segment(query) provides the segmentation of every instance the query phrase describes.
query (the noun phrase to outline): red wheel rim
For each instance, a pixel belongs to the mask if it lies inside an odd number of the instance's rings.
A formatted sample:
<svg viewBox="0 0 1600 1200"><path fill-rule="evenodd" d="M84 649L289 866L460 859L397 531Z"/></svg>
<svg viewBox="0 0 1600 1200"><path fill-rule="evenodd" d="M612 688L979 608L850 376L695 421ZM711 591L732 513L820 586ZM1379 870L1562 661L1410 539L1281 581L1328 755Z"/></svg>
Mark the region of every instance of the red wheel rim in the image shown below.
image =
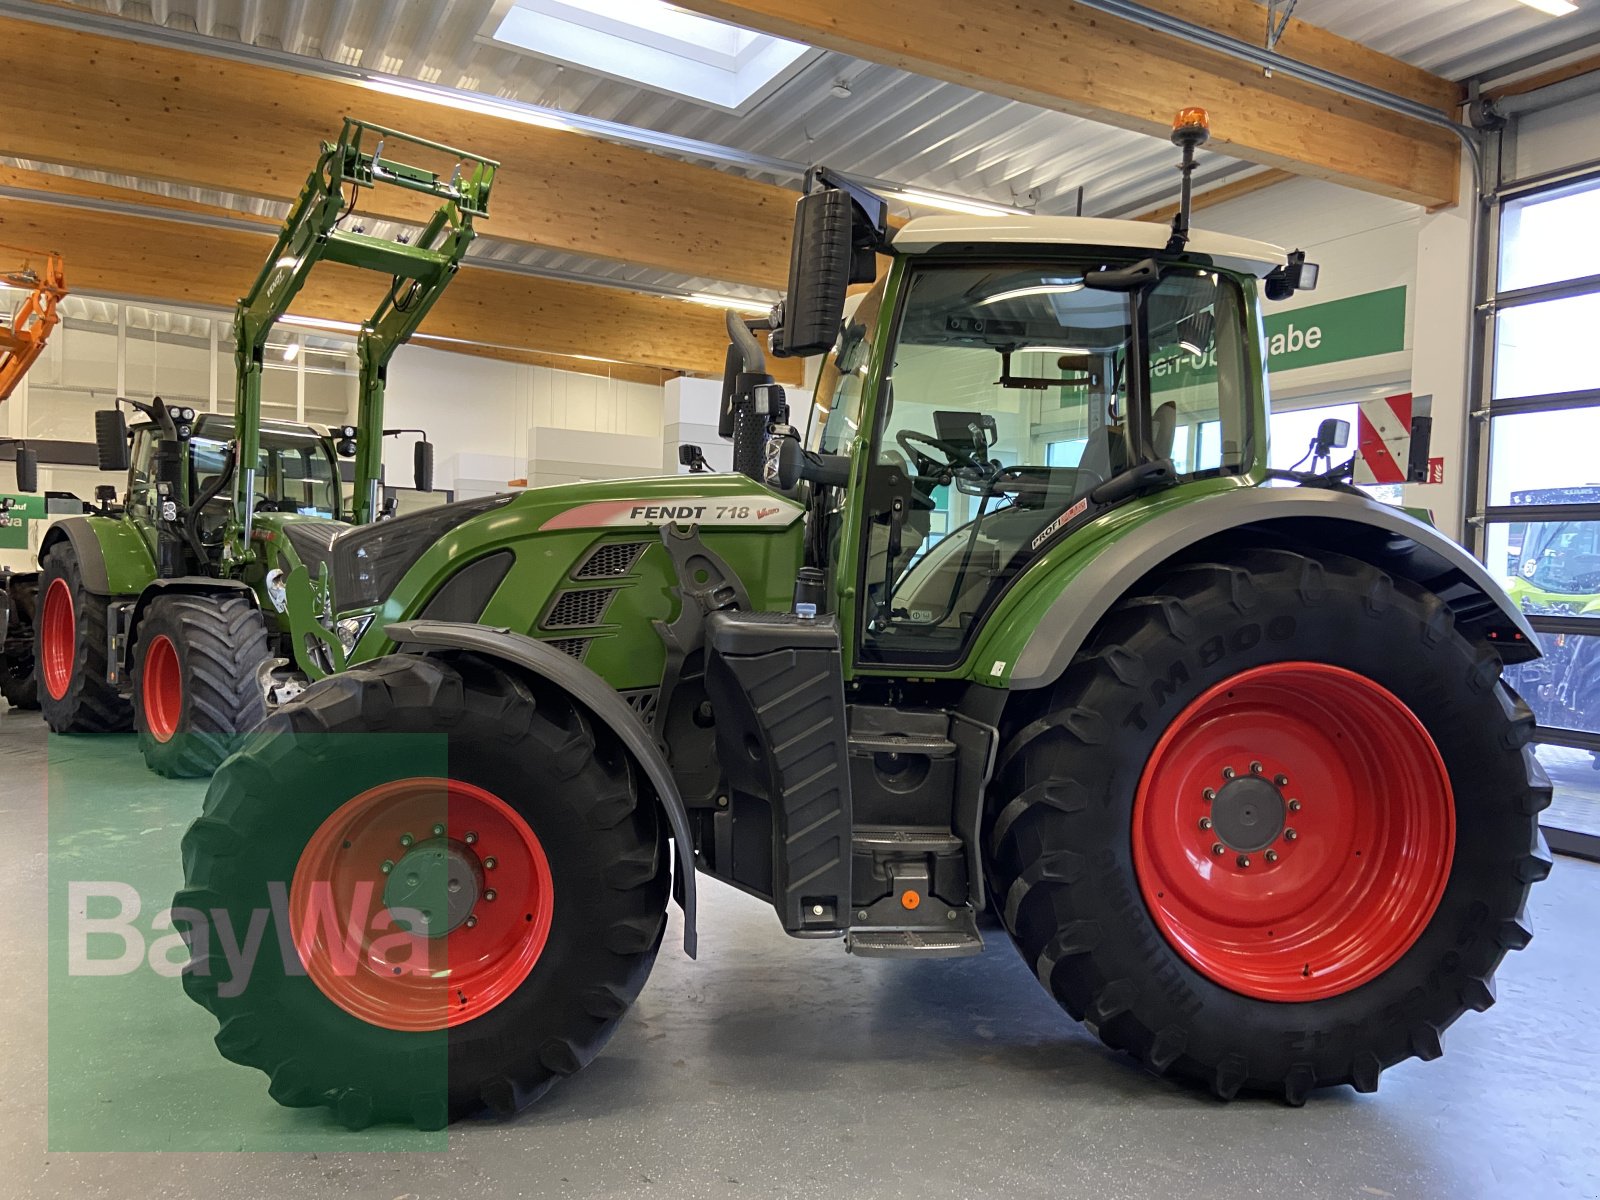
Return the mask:
<svg viewBox="0 0 1600 1200"><path fill-rule="evenodd" d="M64 579L58 577L51 582L46 592L41 625L41 641L40 668L45 686L52 699L60 700L65 697L73 675L75 652L75 611L70 588Z"/></svg>
<svg viewBox="0 0 1600 1200"><path fill-rule="evenodd" d="M289 910L294 943L306 972L322 993L349 1014L379 1027L408 1031L436 1030L475 1020L503 1001L525 981L545 949L553 913L553 884L548 861L536 834L516 811L489 791L460 781L418 777L398 780L372 788L344 804L320 825L300 855L290 889Z"/></svg>
<svg viewBox="0 0 1600 1200"><path fill-rule="evenodd" d="M169 742L177 732L181 719L183 692L181 664L174 643L162 634L152 642L146 655L142 678L142 701L147 728L152 736L160 743Z"/></svg>
<svg viewBox="0 0 1600 1200"><path fill-rule="evenodd" d="M1323 663L1287 662L1253 668L1214 686L1187 707L1162 736L1143 773L1133 809L1132 856L1144 902L1164 936L1201 974L1238 993L1273 1001L1309 1001L1345 993L1377 977L1408 951L1432 918L1449 876L1455 838L1453 793L1447 771L1431 736L1408 707L1384 687L1354 672Z"/></svg>

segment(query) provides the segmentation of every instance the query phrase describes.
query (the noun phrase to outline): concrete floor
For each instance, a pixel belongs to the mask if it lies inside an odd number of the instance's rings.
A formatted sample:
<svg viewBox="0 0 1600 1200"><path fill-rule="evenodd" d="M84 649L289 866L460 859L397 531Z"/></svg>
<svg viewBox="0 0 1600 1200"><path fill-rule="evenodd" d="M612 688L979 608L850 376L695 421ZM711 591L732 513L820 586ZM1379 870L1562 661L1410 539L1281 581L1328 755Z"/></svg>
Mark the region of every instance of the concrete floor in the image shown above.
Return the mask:
<svg viewBox="0 0 1600 1200"><path fill-rule="evenodd" d="M13 1015L0 1024L0 1197L352 1197L397 1200L487 1196L692 1197L1351 1197L1600 1196L1600 954L1600 866L1563 859L1531 903L1538 937L1501 971L1498 1006L1451 1029L1442 1061L1398 1067L1373 1097L1333 1090L1295 1111L1269 1099L1222 1104L1148 1075L1105 1049L1057 1010L1004 941L976 959L914 964L850 959L837 943L791 942L759 903L712 883L704 889L699 963L678 951L676 918L648 989L597 1062L514 1123L468 1122L439 1135L342 1131L318 1111L286 1111L268 1100L262 1076L224 1062L211 1048L212 1019L150 969L117 979L66 977L67 880L126 880L142 896L144 929L178 882L177 840L202 798L203 785L171 785L145 772L130 738L49 741L37 717L0 711L0 879L0 1003Z"/></svg>

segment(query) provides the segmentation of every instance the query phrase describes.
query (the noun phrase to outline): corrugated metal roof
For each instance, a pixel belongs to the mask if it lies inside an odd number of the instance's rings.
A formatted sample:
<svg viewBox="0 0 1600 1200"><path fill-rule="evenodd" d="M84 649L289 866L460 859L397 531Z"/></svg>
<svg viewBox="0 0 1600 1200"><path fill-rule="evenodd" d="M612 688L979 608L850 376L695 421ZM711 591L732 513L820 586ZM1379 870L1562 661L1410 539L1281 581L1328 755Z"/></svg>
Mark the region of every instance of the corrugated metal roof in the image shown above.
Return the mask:
<svg viewBox="0 0 1600 1200"><path fill-rule="evenodd" d="M1079 212L1091 215L1120 215L1163 201L1174 189L1173 152L1168 142L827 52L742 116L491 44L480 37L495 0L82 0L79 5L210 38L281 50L661 131L798 163L822 163L895 183L1059 214ZM1449 76L1477 73L1600 27L1600 0L1581 0L1578 14L1550 18L1510 0L1299 0L1295 16ZM761 298L768 294L636 267L496 242L490 233L473 253L533 270L589 277L645 289L710 290ZM101 176L122 186L136 186L270 216L282 215L260 201ZM1197 183L1256 169L1208 152Z"/></svg>
<svg viewBox="0 0 1600 1200"><path fill-rule="evenodd" d="M1549 16L1515 0L1402 0L1398 3L1381 0L1298 0L1295 17L1451 79L1462 80L1490 73L1500 66L1549 51L1581 38L1600 36L1600 0L1575 0L1579 11L1558 17Z"/></svg>

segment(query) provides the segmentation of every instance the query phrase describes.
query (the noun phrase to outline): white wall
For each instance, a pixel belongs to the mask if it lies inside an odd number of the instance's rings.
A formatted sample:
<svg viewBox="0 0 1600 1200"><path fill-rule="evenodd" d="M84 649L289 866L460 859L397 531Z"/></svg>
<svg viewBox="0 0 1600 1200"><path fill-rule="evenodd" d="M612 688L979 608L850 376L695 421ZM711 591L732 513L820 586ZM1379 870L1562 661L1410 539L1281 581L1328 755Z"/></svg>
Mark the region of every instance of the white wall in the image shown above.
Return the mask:
<svg viewBox="0 0 1600 1200"><path fill-rule="evenodd" d="M386 410L388 427L425 427L436 446L436 487L455 490L464 498L504 490L510 480L526 478L531 485L662 473L663 388L406 345L390 365ZM390 482L408 485L411 475L411 438L386 442L385 463Z"/></svg>

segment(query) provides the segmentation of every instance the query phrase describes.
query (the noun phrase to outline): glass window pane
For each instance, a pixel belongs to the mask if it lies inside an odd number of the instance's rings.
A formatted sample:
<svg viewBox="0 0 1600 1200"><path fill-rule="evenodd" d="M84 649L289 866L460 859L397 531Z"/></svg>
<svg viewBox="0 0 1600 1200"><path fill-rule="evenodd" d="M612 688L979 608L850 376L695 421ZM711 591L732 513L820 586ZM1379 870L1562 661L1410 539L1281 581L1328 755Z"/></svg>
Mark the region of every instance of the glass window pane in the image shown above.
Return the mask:
<svg viewBox="0 0 1600 1200"><path fill-rule="evenodd" d="M1495 397L1532 396L1600 387L1600 358L1593 353L1595 330L1600 328L1600 292L1508 308L1496 316L1496 354L1494 376Z"/></svg>
<svg viewBox="0 0 1600 1200"><path fill-rule="evenodd" d="M307 421L324 425L346 424L354 420L358 382L358 366L353 349L319 347L308 344L304 352L305 417Z"/></svg>
<svg viewBox="0 0 1600 1200"><path fill-rule="evenodd" d="M1507 203L1502 216L1499 290L1506 291L1600 274L1600 243L1592 234L1600 224L1600 181L1591 181Z"/></svg>
<svg viewBox="0 0 1600 1200"><path fill-rule="evenodd" d="M1578 833L1600 836L1600 756L1589 750L1541 744L1535 752L1554 785L1554 798L1550 808L1541 815L1541 824Z"/></svg>
<svg viewBox="0 0 1600 1200"><path fill-rule="evenodd" d="M1490 432L1489 505L1506 505L1516 503L1573 503L1553 492L1556 488L1600 488L1600 458L1595 449L1600 443L1600 407L1507 415L1492 419Z"/></svg>
<svg viewBox="0 0 1600 1200"><path fill-rule="evenodd" d="M1488 526L1485 560L1491 571L1504 578L1508 592L1525 612L1558 615L1600 615L1600 506L1596 507L1594 521L1496 522ZM1586 490L1590 499L1600 499L1600 488ZM1586 492L1568 488L1581 496Z"/></svg>
<svg viewBox="0 0 1600 1200"><path fill-rule="evenodd" d="M1530 706L1541 727L1600 734L1600 635L1539 633L1536 637L1544 656L1539 659L1507 667L1504 673L1505 680Z"/></svg>

